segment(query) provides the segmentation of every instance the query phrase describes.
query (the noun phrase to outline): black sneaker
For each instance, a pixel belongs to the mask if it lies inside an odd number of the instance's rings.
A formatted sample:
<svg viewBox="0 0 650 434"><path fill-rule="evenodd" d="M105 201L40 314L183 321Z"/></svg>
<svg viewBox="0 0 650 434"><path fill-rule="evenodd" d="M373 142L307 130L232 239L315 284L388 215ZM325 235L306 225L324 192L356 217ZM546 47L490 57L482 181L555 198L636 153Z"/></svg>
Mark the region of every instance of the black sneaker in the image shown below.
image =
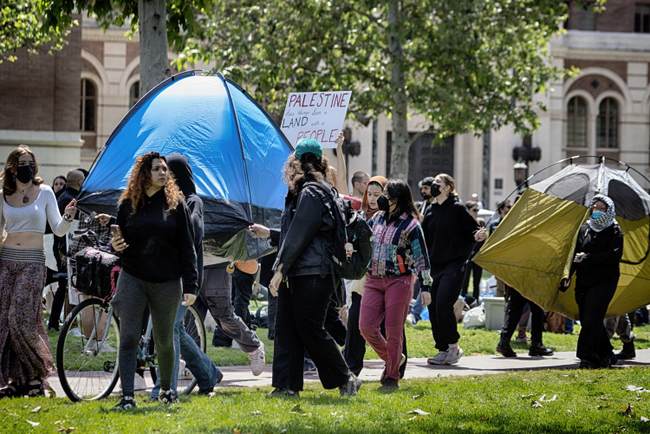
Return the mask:
<svg viewBox="0 0 650 434"><path fill-rule="evenodd" d="M137 407L134 398L131 396L123 396L120 401L113 409L119 411L127 411L135 409Z"/></svg>
<svg viewBox="0 0 650 434"><path fill-rule="evenodd" d="M554 354L554 350L550 348L546 347L542 344L531 344L530 348L529 349L529 356L535 357L536 356L550 356Z"/></svg>
<svg viewBox="0 0 650 434"><path fill-rule="evenodd" d="M348 380L345 384L339 387L340 391L340 395L343 397L350 396L355 396L358 392L361 387L362 383L360 379L354 375L355 374L350 373Z"/></svg>
<svg viewBox="0 0 650 434"><path fill-rule="evenodd" d="M169 405L173 404L177 402L176 394L173 391L169 390L161 390L160 394L158 398L159 402L163 404L164 405Z"/></svg>
<svg viewBox="0 0 650 434"><path fill-rule="evenodd" d="M502 340L497 344L496 351L506 358L515 358L517 357L517 353L513 350L509 342Z"/></svg>
<svg viewBox="0 0 650 434"><path fill-rule="evenodd" d="M390 393L395 391L399 389L399 385L397 380L389 378L385 378L381 383L382 384L381 386L378 390L383 393Z"/></svg>
<svg viewBox="0 0 650 434"><path fill-rule="evenodd" d="M621 351L615 355L618 360L628 360L633 359L636 357L635 346L633 339L632 341L625 343L623 343L623 347Z"/></svg>
<svg viewBox="0 0 650 434"><path fill-rule="evenodd" d="M283 388L274 388L268 395L267 393L267 397L272 398L299 398L299 392Z"/></svg>

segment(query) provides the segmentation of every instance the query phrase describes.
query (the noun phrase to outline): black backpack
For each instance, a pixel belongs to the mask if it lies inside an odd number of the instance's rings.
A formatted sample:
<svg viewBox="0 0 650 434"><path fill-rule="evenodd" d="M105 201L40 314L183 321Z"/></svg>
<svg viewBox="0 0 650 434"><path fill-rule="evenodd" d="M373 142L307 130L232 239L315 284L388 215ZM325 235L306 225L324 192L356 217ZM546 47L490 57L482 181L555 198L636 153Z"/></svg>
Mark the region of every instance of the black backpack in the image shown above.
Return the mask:
<svg viewBox="0 0 650 434"><path fill-rule="evenodd" d="M74 255L74 261L75 273L73 274L72 283L73 287L83 294L101 298L105 298L111 295L116 285L116 281L119 270L119 258L111 253L105 252L93 247L86 247Z"/></svg>
<svg viewBox="0 0 650 434"><path fill-rule="evenodd" d="M360 214L352 209L350 202L341 198L336 190L316 182L307 182L304 187L311 185L321 190L326 198L323 202L334 221L335 225L331 247L331 257L334 268L334 273L337 277L350 280L359 280L367 273L372 254L371 236L372 232L366 221L362 218ZM345 246L349 241L353 246L354 252L350 258L347 257Z"/></svg>

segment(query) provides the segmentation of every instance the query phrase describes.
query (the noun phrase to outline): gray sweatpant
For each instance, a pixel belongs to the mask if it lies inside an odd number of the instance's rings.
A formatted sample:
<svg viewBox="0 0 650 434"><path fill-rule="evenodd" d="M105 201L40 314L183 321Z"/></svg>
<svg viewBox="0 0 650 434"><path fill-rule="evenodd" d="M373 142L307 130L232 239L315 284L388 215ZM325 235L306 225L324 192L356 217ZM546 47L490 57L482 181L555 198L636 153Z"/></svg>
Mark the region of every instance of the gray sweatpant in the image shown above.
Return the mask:
<svg viewBox="0 0 650 434"><path fill-rule="evenodd" d="M629 343L634 339L634 335L632 331L631 322L627 313L624 315L605 319L605 327L610 338L611 339L615 333L618 335L622 343Z"/></svg>
<svg viewBox="0 0 650 434"><path fill-rule="evenodd" d="M242 319L235 314L231 296L231 275L226 272L226 265L204 269L204 277L202 289L203 296L215 321L218 323L222 330L227 336L236 341L242 350L248 353L254 351L260 347L260 342L255 332L249 329Z"/></svg>
<svg viewBox="0 0 650 434"><path fill-rule="evenodd" d="M134 378L136 369L138 347L143 330L145 312L148 306L152 320L153 334L159 366L161 389L170 390L174 361L173 331L176 312L180 303L182 292L180 279L161 283L148 282L137 278L121 270L117 284L117 291L111 303L120 321L120 338L119 365L121 385L124 396L134 396Z"/></svg>

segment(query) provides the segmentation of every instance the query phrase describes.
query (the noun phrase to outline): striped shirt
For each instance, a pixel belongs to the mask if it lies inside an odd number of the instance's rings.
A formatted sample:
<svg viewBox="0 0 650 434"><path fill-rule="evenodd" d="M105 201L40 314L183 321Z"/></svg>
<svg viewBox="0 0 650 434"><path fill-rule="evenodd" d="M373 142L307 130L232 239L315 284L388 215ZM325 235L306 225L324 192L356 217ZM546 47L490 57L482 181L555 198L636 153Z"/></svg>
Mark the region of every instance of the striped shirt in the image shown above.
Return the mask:
<svg viewBox="0 0 650 434"><path fill-rule="evenodd" d="M404 212L398 219L391 222L386 222L385 212L377 212L368 222L373 231L372 240L373 253L369 269L369 274L376 277L397 276L408 274L417 274L430 269L429 259L422 229L418 220Z"/></svg>

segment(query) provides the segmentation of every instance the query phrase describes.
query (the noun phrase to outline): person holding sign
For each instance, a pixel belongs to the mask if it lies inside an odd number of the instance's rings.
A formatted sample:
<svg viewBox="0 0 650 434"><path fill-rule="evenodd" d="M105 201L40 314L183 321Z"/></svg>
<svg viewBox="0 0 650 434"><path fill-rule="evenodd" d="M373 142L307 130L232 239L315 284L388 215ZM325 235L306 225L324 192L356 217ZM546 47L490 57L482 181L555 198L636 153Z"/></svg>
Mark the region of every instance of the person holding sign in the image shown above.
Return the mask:
<svg viewBox="0 0 650 434"><path fill-rule="evenodd" d="M316 364L323 387L330 389L338 387L342 396L355 396L362 383L349 370L335 341L324 327L328 306L335 290L330 253L331 233L335 228L335 223L325 205L335 193L329 184L325 182L328 166L327 159L323 157L322 145L315 139L305 139L298 142L294 153L289 157L285 166L284 177L289 188L281 221L280 247L274 267L274 275L268 287L272 295L279 296L276 323L276 345L289 350L288 386L286 390L273 391L275 395L283 394L295 396L303 389L303 366L305 349ZM273 376L281 375L274 367Z"/></svg>

